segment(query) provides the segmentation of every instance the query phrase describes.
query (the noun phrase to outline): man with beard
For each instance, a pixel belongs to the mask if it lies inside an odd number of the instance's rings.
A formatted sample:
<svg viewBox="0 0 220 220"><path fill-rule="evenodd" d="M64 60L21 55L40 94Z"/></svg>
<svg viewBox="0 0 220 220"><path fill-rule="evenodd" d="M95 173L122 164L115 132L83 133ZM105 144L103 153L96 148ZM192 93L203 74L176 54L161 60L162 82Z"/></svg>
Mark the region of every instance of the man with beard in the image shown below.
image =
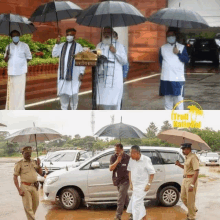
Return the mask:
<svg viewBox="0 0 220 220"><path fill-rule="evenodd" d="M71 28L66 30L66 38L67 42L63 43L60 44L60 37L57 38L57 42L54 47L52 52L52 56L55 57L59 57L60 59L58 71L58 90L57 92L60 97L61 107L62 110L67 110L70 103L70 106L72 110L76 110L78 105L78 96L79 88L81 84L81 81L83 77L85 69L85 67L81 66L75 66L75 62L74 55L82 51L83 49L81 45L76 42L75 41L76 30L73 28Z"/></svg>
<svg viewBox="0 0 220 220"><path fill-rule="evenodd" d="M127 64L127 55L123 45L118 42L114 37L113 33L113 29L109 27L105 27L103 31L103 37L102 41L98 44L96 49L100 49L102 54L109 60L97 66L97 75L96 98L97 108L100 110L120 110L123 91L123 68L122 70L123 65Z"/></svg>
<svg viewBox="0 0 220 220"><path fill-rule="evenodd" d="M195 220L196 216L196 213L198 210L195 205L195 200L198 182L199 168L199 160L197 156L191 152L191 143L184 143L181 148L183 153L186 157L184 165L181 165L179 161L176 161L176 165L183 169L184 169L184 177L183 182L181 188L181 198L184 204L188 209L187 220Z"/></svg>

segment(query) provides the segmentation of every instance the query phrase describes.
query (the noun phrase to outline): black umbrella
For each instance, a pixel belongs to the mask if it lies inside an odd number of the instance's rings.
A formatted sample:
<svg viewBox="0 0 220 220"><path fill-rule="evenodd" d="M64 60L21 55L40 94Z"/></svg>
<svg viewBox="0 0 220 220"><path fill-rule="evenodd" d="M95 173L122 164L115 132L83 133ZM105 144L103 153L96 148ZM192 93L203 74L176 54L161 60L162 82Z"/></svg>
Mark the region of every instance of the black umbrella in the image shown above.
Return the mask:
<svg viewBox="0 0 220 220"><path fill-rule="evenodd" d="M36 29L32 23L32 22L28 20L28 18L19 15L11 14L0 14L0 34L9 35L11 31L15 30L19 31L21 35L28 34L29 34L33 33Z"/></svg>
<svg viewBox="0 0 220 220"><path fill-rule="evenodd" d="M189 29L204 28L208 28L209 26L202 16L201 16L196 12L189 10L188 10L181 8L165 8L158 11L150 16L149 21L158 24L165 25L171 27L182 28Z"/></svg>
<svg viewBox="0 0 220 220"><path fill-rule="evenodd" d="M128 3L120 1L104 1L106 2L97 3L84 10L77 18L77 23L81 25L92 27L98 27L102 28L107 26L112 27L123 27L140 24L140 23L144 23L147 19L139 12L139 10L132 5Z"/></svg>
<svg viewBox="0 0 220 220"><path fill-rule="evenodd" d="M146 137L144 133L137 128L131 125L125 124L121 122L122 123L112 124L108 125L102 128L97 132L96 132L95 136L102 137L100 136L107 137L114 137L120 139L120 143L121 142L121 138L142 138Z"/></svg>
<svg viewBox="0 0 220 220"><path fill-rule="evenodd" d="M56 21L57 23L58 28L58 32L59 34L59 30L58 21L66 19L68 19L76 17L82 10L81 8L72 2L68 1L54 1L39 6L34 12L31 16L29 20L33 22L52 22Z"/></svg>

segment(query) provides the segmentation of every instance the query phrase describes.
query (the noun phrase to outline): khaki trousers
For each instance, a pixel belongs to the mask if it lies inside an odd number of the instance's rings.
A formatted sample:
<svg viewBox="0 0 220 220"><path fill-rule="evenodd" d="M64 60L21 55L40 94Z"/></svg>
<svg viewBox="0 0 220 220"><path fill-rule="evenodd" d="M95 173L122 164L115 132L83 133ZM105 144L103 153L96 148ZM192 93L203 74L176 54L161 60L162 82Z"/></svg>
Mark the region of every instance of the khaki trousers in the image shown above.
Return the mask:
<svg viewBox="0 0 220 220"><path fill-rule="evenodd" d="M190 192L188 191L191 184L192 184L193 178L184 178L182 183L181 190L181 198L184 204L188 209L188 218L191 220L192 218L192 220L196 218L196 213L197 209L195 205L195 200L197 188L198 182L198 180L196 181L195 186L192 192Z"/></svg>
<svg viewBox="0 0 220 220"><path fill-rule="evenodd" d="M34 186L28 186L23 184L22 183L20 188L24 191L24 196L22 196L23 205L25 210L26 214L28 220L35 220L35 214L39 204L39 196L38 192Z"/></svg>

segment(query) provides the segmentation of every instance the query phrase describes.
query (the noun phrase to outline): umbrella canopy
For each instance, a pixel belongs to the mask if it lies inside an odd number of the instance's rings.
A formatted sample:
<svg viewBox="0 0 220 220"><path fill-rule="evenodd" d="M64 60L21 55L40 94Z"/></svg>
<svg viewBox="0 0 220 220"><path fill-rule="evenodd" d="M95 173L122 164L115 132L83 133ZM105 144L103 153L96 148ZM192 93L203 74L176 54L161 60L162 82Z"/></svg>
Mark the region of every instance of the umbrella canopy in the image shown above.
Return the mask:
<svg viewBox="0 0 220 220"><path fill-rule="evenodd" d="M37 142L38 141L48 141L57 139L61 138L61 135L57 132L51 129L47 128L34 127L30 127L16 132L4 139L13 142L24 142L29 143L36 142L36 145L37 155L38 157Z"/></svg>
<svg viewBox="0 0 220 220"><path fill-rule="evenodd" d="M102 137L100 136L109 137L114 137L119 139L124 138L141 138L145 137L145 134L137 128L133 126L127 124L121 123L116 123L118 124L114 124L108 125L100 129L95 135L95 136Z"/></svg>
<svg viewBox="0 0 220 220"><path fill-rule="evenodd" d="M131 4L120 1L104 1L106 2L97 3L84 10L77 18L77 23L81 25L92 27L98 27L102 28L107 26L112 27L123 27L140 24L140 23L144 23L147 19L139 12L139 10L132 5Z"/></svg>
<svg viewBox="0 0 220 220"><path fill-rule="evenodd" d="M165 8L158 11L150 16L149 21L155 23L168 26L170 27L183 28L188 29L207 28L209 27L208 23L204 20L204 18L197 13L193 11L184 9L182 8Z"/></svg>
<svg viewBox="0 0 220 220"><path fill-rule="evenodd" d="M4 127L8 127L7 126L1 123L0 122L0 126Z"/></svg>
<svg viewBox="0 0 220 220"><path fill-rule="evenodd" d="M82 10L81 8L72 2L68 1L54 1L39 6L34 12L31 16L29 20L33 22L50 22L73 18L77 16Z"/></svg>
<svg viewBox="0 0 220 220"><path fill-rule="evenodd" d="M28 18L19 15L11 14L0 14L0 34L9 35L11 31L15 30L19 31L21 35L28 34L29 34L33 33L36 29L32 22L28 20Z"/></svg>
<svg viewBox="0 0 220 220"><path fill-rule="evenodd" d="M192 143L192 149L197 150L210 150L210 148L207 143L203 140L198 135L185 131L184 131L172 129L171 130L167 130L158 134L158 138L169 143L180 145L183 143Z"/></svg>

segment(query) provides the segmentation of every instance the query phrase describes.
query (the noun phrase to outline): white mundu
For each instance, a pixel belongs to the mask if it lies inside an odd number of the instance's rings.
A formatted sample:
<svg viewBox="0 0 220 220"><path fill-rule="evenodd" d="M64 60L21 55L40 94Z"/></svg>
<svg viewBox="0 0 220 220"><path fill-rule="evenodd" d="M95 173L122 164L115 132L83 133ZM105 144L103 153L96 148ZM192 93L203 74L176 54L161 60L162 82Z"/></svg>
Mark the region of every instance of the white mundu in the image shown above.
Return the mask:
<svg viewBox="0 0 220 220"><path fill-rule="evenodd" d="M9 47L10 52L9 56L8 65L8 84L7 91L6 106L6 110L24 110L25 108L25 96L26 78L26 74L28 70L27 64L27 60L33 59L32 58L32 57L29 47L26 43L22 42L19 41L17 45L13 43L6 47L5 58Z"/></svg>
<svg viewBox="0 0 220 220"><path fill-rule="evenodd" d="M78 100L78 94L81 83L79 80L79 76L80 74L84 74L85 68L84 66L75 66L75 62L74 60L73 67L72 76L72 80L68 81L66 79L67 70L69 53L72 43L68 43L68 44L65 56L64 67L64 79L60 79L60 61L59 64L58 71L57 84L58 86L57 91L57 95L60 96L61 104L61 108L66 111L69 104L69 98L70 100L70 104L71 108L75 110L77 108ZM62 44L56 44L53 49L52 54L53 57L61 57L61 53L64 45L64 43L60 43ZM79 53L79 52L83 51L83 49L81 45L77 43L76 44L75 54Z"/></svg>
<svg viewBox="0 0 220 220"><path fill-rule="evenodd" d="M96 49L100 49L102 54L108 58L108 60L112 61L114 63L104 63L104 65L101 64L98 68L97 83L97 94L96 99L97 105L104 106L105 109L109 109L120 110L121 103L123 91L123 75L122 66L126 64L127 64L127 55L123 45L121 44L117 41L113 40L112 43L116 50L116 52L114 55L109 49L109 45L102 42L97 45Z"/></svg>
<svg viewBox="0 0 220 220"><path fill-rule="evenodd" d="M147 186L149 178L149 175L154 174L155 174L155 170L153 166L150 158L146 156L141 154L141 158L137 161L130 158L130 160L128 165L127 170L131 172L131 179L133 187L133 191L132 196L127 209L127 212L132 214L133 216L133 220L141 220L146 214L146 212L144 204L144 199L147 193L145 190L146 185Z"/></svg>

